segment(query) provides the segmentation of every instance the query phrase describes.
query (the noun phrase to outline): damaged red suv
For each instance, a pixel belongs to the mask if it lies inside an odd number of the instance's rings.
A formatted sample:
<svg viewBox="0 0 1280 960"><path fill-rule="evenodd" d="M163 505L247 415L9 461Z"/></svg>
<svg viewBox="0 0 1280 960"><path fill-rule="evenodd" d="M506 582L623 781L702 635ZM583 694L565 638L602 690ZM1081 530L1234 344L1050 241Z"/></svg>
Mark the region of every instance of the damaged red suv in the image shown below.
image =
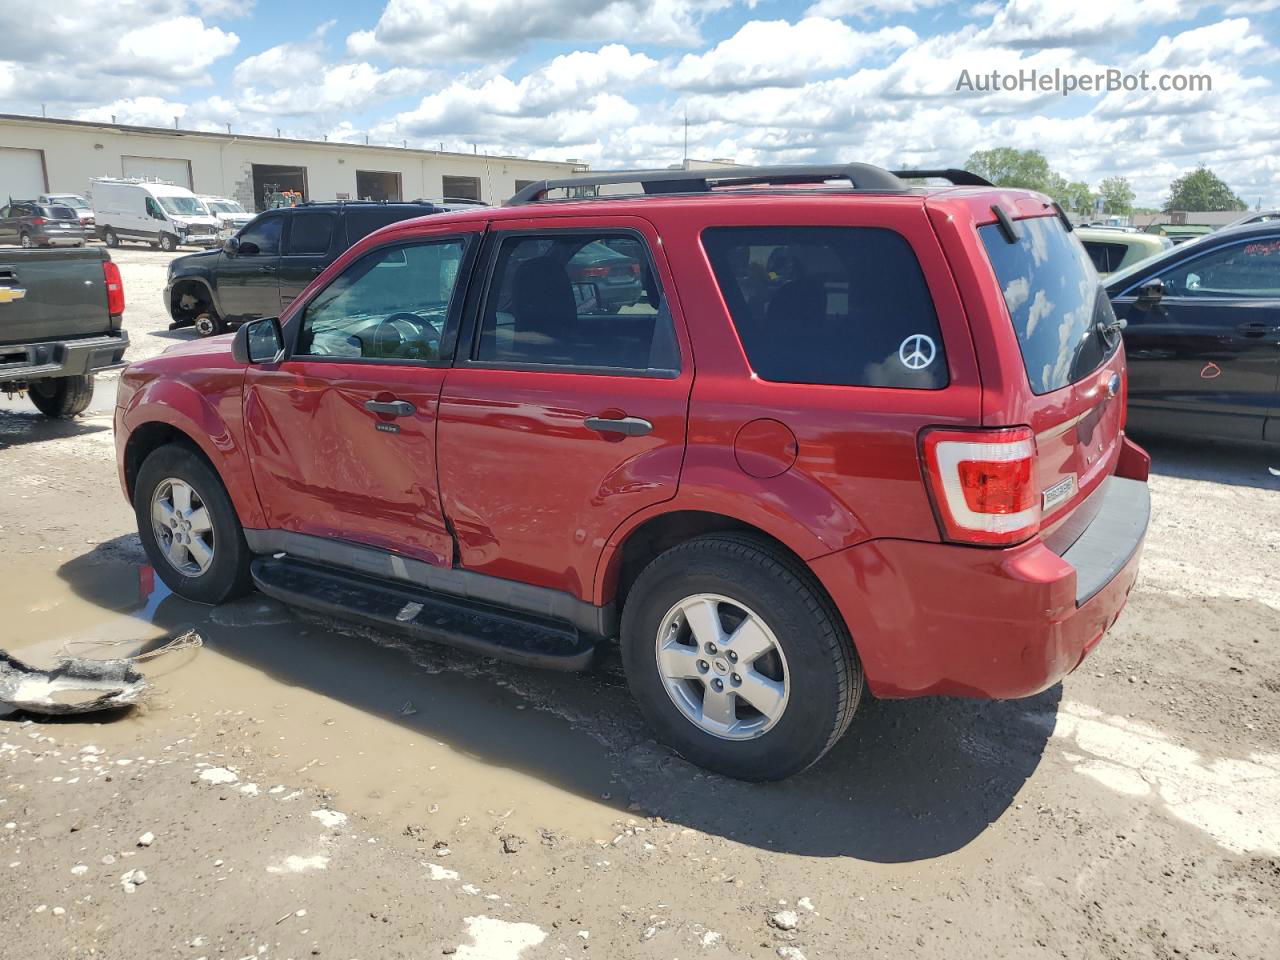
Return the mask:
<svg viewBox="0 0 1280 960"><path fill-rule="evenodd" d="M618 640L633 696L660 738L693 762L738 778L780 779L814 764L846 730L865 688L878 697L1034 695L1071 673L1117 618L1133 585L1148 521L1147 456L1125 437L1125 360L1119 327L1089 259L1061 211L1039 193L997 188L963 171L889 171L860 164L616 174L534 183L500 209L477 209L398 223L367 237L330 266L283 314L128 367L114 411L119 468L146 549L161 578L182 597L214 604L254 588L286 602L526 664L581 670L600 646ZM951 186L909 186L906 177L950 180Z"/></svg>

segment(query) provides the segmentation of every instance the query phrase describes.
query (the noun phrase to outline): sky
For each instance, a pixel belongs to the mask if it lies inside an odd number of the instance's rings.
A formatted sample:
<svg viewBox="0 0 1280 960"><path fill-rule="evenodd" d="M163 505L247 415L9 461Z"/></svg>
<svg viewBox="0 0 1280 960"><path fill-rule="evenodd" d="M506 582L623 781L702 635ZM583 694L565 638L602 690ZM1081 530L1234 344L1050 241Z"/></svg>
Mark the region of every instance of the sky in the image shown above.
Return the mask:
<svg viewBox="0 0 1280 960"><path fill-rule="evenodd" d="M667 166L685 157L686 115L689 157L758 163L862 161L896 167L960 167L973 150L1000 146L1041 149L1060 174L1093 185L1111 175L1128 177L1142 205L1159 206L1172 179L1205 162L1250 205L1280 206L1280 0L1011 0L958 4L932 0L376 0L58 0L36 12L14 1L0 5L0 112L169 126L293 137L346 140L588 162L596 169ZM1108 69L1183 82L1193 75L1209 77L1210 90L1087 91L984 89L980 76L1026 70L1090 77Z"/></svg>

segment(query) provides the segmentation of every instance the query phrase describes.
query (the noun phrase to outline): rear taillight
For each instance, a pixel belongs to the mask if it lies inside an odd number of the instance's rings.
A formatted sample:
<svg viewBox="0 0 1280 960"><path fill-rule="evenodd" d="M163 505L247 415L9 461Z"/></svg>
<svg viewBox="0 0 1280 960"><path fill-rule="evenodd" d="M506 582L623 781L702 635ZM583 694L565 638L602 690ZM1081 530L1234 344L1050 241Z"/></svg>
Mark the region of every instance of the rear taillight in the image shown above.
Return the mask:
<svg viewBox="0 0 1280 960"><path fill-rule="evenodd" d="M107 303L109 316L117 316L123 314L125 307L125 295L120 270L114 262L108 260L103 262L104 277L107 293Z"/></svg>
<svg viewBox="0 0 1280 960"><path fill-rule="evenodd" d="M1035 483L1035 437L1029 427L989 430L932 429L923 434L922 449L930 490L946 540L985 545L1007 545L1022 542L1037 532L1041 518L1041 506Z"/></svg>
<svg viewBox="0 0 1280 960"><path fill-rule="evenodd" d="M33 225L40 226L44 225L48 222L45 218L36 216L32 218L31 223Z"/></svg>
<svg viewBox="0 0 1280 960"><path fill-rule="evenodd" d="M578 272L579 276L584 279L591 278L604 278L610 276L610 268L607 266L589 266L581 268Z"/></svg>

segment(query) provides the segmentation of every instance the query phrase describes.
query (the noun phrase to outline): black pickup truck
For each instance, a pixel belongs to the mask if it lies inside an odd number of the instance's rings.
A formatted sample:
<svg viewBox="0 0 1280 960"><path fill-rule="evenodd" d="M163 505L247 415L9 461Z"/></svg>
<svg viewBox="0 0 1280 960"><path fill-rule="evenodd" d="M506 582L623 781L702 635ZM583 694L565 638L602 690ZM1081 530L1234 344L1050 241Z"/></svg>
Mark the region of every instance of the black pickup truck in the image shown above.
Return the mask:
<svg viewBox="0 0 1280 960"><path fill-rule="evenodd" d="M339 201L307 203L263 212L217 249L176 258L170 263L164 301L174 328L193 325L199 334L208 337L250 320L277 315L346 249L373 231L399 221L476 206L476 201L416 201L406 202Z"/></svg>
<svg viewBox="0 0 1280 960"><path fill-rule="evenodd" d="M124 293L119 270L103 247L90 246L61 250L0 249L0 391L10 395L25 391L39 410L50 417L72 417L86 410L93 396L94 372L121 367L129 337L122 328Z"/></svg>

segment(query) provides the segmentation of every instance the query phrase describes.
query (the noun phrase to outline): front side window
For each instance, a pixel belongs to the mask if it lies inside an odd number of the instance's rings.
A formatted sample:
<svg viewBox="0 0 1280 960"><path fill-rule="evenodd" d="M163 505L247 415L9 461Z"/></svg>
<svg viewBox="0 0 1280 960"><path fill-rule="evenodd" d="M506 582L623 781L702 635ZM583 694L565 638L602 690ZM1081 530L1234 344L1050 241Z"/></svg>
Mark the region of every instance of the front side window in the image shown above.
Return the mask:
<svg viewBox="0 0 1280 960"><path fill-rule="evenodd" d="M1079 240L1071 235L1055 215L1015 221L1015 241L1010 244L996 223L979 227L979 233L1000 286L1019 345L1031 389L1037 395L1053 392L1079 380L1105 362L1121 340L1115 330L1115 315L1088 254Z"/></svg>
<svg viewBox="0 0 1280 960"><path fill-rule="evenodd" d="M351 265L306 306L295 355L352 359L369 359L432 362L441 361L440 346L466 246L462 238L386 248L373 251Z"/></svg>
<svg viewBox="0 0 1280 960"><path fill-rule="evenodd" d="M148 216L155 219L165 219L164 215L161 210L159 205L154 198L148 195L145 199L145 209Z"/></svg>
<svg viewBox="0 0 1280 960"><path fill-rule="evenodd" d="M303 213L292 216L290 224L290 233L287 253L293 255L322 255L328 252L333 232L334 216L328 213Z"/></svg>
<svg viewBox="0 0 1280 960"><path fill-rule="evenodd" d="M1185 262L1159 275L1164 283L1164 296L1169 297L1210 298L1280 298L1280 235L1251 240L1209 252Z"/></svg>
<svg viewBox="0 0 1280 960"><path fill-rule="evenodd" d="M703 244L750 365L761 378L772 382L939 390L949 382L943 342L935 309L917 258L906 239L895 231L881 228L845 227L738 227L708 229L703 235Z"/></svg>
<svg viewBox="0 0 1280 960"><path fill-rule="evenodd" d="M550 234L504 238L499 249L483 312L474 359L484 362L545 365L668 376L679 369L679 354L672 321L643 243L631 234Z"/></svg>
<svg viewBox="0 0 1280 960"><path fill-rule="evenodd" d="M283 218L279 215L261 217L247 225L238 235L238 254L244 256L274 256L279 254Z"/></svg>

